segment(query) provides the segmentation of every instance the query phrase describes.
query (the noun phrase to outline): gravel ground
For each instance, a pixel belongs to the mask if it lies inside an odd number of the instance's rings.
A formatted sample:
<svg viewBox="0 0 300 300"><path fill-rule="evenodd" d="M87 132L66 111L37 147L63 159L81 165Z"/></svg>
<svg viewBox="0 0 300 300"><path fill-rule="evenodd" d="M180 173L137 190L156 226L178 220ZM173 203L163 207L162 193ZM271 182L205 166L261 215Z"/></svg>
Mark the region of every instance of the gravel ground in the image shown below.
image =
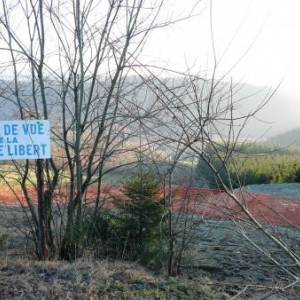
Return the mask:
<svg viewBox="0 0 300 300"><path fill-rule="evenodd" d="M289 197L295 199L300 199L300 183L274 183L270 184L258 184L252 185L245 187L252 193L264 193L270 195L286 197Z"/></svg>
<svg viewBox="0 0 300 300"><path fill-rule="evenodd" d="M224 286L224 291L237 299L300 299L300 285L296 284L286 290L280 291L293 282L292 277L288 276L286 272L278 267L273 262L260 252L248 241L242 236L241 231L245 233L252 240L269 255L270 255L291 272L296 272L292 262L283 251L278 248L270 239L266 238L262 232L251 227L245 224L238 224L240 231L232 221L207 220L198 225L198 238L195 238L193 243L186 254L182 267L182 272L192 274L189 276L207 276L213 280L220 286ZM283 226L266 226L265 228L279 237L298 255L300 255L300 233L298 228L287 227ZM270 295L266 298L262 298L268 295Z"/></svg>

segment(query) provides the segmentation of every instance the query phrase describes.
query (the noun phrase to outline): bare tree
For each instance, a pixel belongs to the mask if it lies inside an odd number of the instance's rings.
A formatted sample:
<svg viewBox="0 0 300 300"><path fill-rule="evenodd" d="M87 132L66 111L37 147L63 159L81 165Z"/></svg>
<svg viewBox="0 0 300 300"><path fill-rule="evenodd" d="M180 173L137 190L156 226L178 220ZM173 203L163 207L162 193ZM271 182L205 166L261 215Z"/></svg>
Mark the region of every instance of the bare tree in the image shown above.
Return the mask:
<svg viewBox="0 0 300 300"><path fill-rule="evenodd" d="M172 166L175 167L179 160L190 151L196 155L214 176L219 189L224 190L231 202L236 204L240 211L240 221L232 213L229 206L222 208L224 214L235 222L238 230L254 247L290 276L297 281L299 272L299 256L279 233L260 223L250 211L247 205L246 194L242 187L242 178L232 178L228 165L234 166L236 154L241 154L241 150L256 142L242 135L248 123L270 100L276 89L269 91L266 95L262 95L261 103L252 111L245 113L241 112L239 108L243 100L239 97L237 92L243 85L235 84L213 78L208 80L194 75L185 75L175 83L169 84L158 79L154 87L150 87L157 95L159 105L163 107L161 111L165 116L156 116L158 131L153 127L152 132L156 139L161 139L173 159ZM279 261L281 259L250 238L242 224L249 224L278 247L290 261L290 268ZM242 190L238 193L234 189L237 184ZM176 273L176 266L170 266ZM215 165L216 157L219 163ZM248 155L246 150L243 155Z"/></svg>
<svg viewBox="0 0 300 300"><path fill-rule="evenodd" d="M52 158L45 161L36 161L36 173L38 182L30 176L34 163L27 161L14 163L21 177L20 183L28 205L36 233L34 232L38 255L41 258L57 254L63 258L71 258L81 254L83 247L82 223L85 194L91 184L96 185L97 193L95 197L95 215L101 201L100 192L104 174L111 168L120 167L113 164L114 159L129 150L122 146L133 137L138 119L150 116L151 105L142 107L135 99L137 91L140 87L130 75L131 66L142 50L151 31L168 25L172 20L163 20L159 15L164 1L146 1L142 0L126 1L115 0L111 1L41 1L2 1L1 30L2 50L6 59L2 70L9 71L13 80L2 80L3 97L8 105L15 106L19 119L50 119L52 124ZM27 191L32 183L39 191L44 206L38 217L32 197ZM63 182L67 182L67 200L58 199L57 190ZM56 201L57 208L63 216L59 225L54 223L52 201ZM58 226L62 237L55 239L51 233ZM66 206L67 218L63 215ZM42 246L45 238L45 250Z"/></svg>

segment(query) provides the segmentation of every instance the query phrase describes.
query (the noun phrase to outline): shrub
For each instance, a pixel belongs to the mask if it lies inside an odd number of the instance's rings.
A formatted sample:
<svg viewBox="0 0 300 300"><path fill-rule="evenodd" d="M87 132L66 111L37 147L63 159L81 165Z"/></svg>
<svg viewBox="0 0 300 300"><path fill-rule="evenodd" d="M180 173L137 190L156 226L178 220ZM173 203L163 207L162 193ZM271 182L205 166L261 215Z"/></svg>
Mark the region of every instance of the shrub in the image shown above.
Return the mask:
<svg viewBox="0 0 300 300"><path fill-rule="evenodd" d="M83 225L85 232L87 246L90 247L97 256L133 261L137 261L144 265L153 269L161 268L164 260L165 250L165 226L163 198L160 197L160 182L154 174L149 172L138 172L131 175L128 179L123 181L123 197L114 199L115 209L99 209L95 216L92 208L87 209L84 220Z"/></svg>
<svg viewBox="0 0 300 300"><path fill-rule="evenodd" d="M123 258L131 260L137 260L146 265L156 265L162 258L164 251L165 222L163 217L164 213L164 209L163 198L160 197L160 182L153 173L140 171L131 175L128 179L123 182L124 199L115 199L115 204L119 211L118 215L120 224L120 240L123 251Z"/></svg>

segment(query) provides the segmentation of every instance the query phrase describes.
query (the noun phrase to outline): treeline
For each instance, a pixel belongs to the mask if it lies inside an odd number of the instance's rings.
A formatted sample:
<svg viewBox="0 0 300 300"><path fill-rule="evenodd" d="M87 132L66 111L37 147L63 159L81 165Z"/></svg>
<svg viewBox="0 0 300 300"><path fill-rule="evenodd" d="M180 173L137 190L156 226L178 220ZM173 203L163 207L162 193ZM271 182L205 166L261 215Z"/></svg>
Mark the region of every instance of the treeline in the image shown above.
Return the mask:
<svg viewBox="0 0 300 300"><path fill-rule="evenodd" d="M263 184L279 182L300 182L300 147L290 147L280 148L276 143L261 143L251 144L243 144L239 146L235 146L233 151L229 154L220 146L218 149L218 155L207 147L205 152L210 155L210 162L221 177L222 181L227 185L231 183L234 188L251 184ZM221 184L213 172L205 161L200 159L197 166L197 175L201 184L205 184L212 188L220 188ZM225 167L226 163L227 171Z"/></svg>

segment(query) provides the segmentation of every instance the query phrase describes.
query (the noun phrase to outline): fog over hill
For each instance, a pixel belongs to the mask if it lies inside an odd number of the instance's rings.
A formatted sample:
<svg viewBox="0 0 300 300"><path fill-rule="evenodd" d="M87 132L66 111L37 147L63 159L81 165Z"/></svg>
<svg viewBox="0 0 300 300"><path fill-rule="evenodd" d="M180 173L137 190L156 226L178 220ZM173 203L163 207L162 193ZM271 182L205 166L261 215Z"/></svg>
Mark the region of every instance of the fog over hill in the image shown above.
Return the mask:
<svg viewBox="0 0 300 300"><path fill-rule="evenodd" d="M244 132L244 134L248 134L255 138L268 139L273 136L284 133L300 126L299 116L300 108L300 96L298 92L292 88L287 87L283 88L279 87L276 91L276 87L265 86L265 87L252 85L245 83L243 88L239 94L241 97L245 97L241 104L244 112L248 112L252 110L264 99L270 98L267 102L256 115L256 118L249 121L249 123Z"/></svg>
<svg viewBox="0 0 300 300"><path fill-rule="evenodd" d="M287 145L300 146L300 126L299 128L293 129L277 135L270 137L269 140L276 143L283 145Z"/></svg>
<svg viewBox="0 0 300 300"><path fill-rule="evenodd" d="M270 100L260 109L255 118L250 118L246 126L243 131L243 137L267 139L276 135L300 126L298 115L300 111L300 101L298 101L298 95L295 91L279 88L273 96L272 94L276 88L257 86L245 83L236 83L230 84L225 82L220 84L219 89L228 91L232 85L233 89L232 96L237 105L236 108L240 113L240 115L255 111L260 104L268 99ZM9 91L11 87L9 81L3 80L0 84L0 120L7 120L14 119L18 115L16 107L14 103L13 91ZM135 97L140 99L141 103L154 100L150 90L148 92L146 85L142 88L135 92ZM23 96L24 102L29 109L31 105L30 88L30 83L28 82L23 84ZM54 98L56 93L55 89L60 89L59 84L55 85L51 84L51 89L47 89L48 96ZM180 78L173 78L170 84L177 84ZM130 85L135 84L140 84L140 82L133 80L129 78ZM55 115L55 105L52 109L53 115ZM288 143L294 143L295 141L289 139ZM206 81L206 85L209 81L209 80Z"/></svg>
<svg viewBox="0 0 300 300"><path fill-rule="evenodd" d="M267 123L263 126L269 129L267 133L266 133L265 137L269 138L276 135L285 134L285 132L292 130L300 126L299 116L300 110L300 97L299 90L291 87L286 87L282 88L280 87L276 92L270 101L261 111L258 115L260 119L261 119Z"/></svg>

